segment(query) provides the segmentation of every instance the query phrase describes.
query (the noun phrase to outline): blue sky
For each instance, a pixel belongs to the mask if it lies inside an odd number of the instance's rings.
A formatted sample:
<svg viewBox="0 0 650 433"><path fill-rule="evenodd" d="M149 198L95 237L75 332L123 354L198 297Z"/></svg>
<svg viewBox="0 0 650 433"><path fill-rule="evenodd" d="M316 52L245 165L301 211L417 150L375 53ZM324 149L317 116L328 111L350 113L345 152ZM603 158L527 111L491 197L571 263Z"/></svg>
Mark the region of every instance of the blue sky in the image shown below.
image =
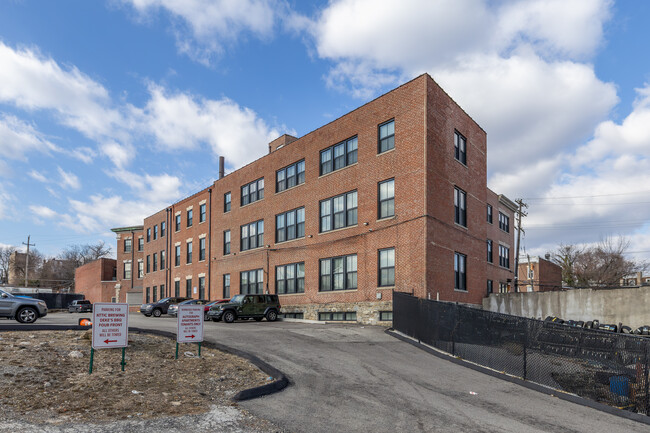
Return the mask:
<svg viewBox="0 0 650 433"><path fill-rule="evenodd" d="M588 244L610 236L628 236L635 258L650 258L650 57L648 53L650 2L597 0L507 1L451 0L349 0L313 2L274 0L160 0L50 1L8 0L0 5L0 245L21 245L30 233L38 250L52 256L69 244L103 241L114 247L113 227L135 224L168 204L210 184L217 175L217 156L225 155L229 172L266 153L268 141L286 132L300 136L426 71L488 131L489 186L513 199L523 197L530 203L523 245L529 253L542 254L562 243Z"/></svg>

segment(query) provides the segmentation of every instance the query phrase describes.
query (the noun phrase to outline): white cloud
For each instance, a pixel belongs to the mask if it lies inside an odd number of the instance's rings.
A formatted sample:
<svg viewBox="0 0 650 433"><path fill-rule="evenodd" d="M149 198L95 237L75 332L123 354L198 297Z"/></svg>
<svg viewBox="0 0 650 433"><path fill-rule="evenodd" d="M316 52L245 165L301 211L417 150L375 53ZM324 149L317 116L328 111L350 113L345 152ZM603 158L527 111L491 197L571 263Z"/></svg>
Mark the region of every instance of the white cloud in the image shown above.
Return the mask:
<svg viewBox="0 0 650 433"><path fill-rule="evenodd" d="M270 37L279 13L284 10L285 6L283 0L186 0L182 1L168 0L123 0L123 2L130 5L139 13L140 17L148 18L154 13L161 9L169 13L174 24L174 33L176 37L179 51L204 64L209 64L214 55L220 55L224 50L225 46L235 43L243 37L250 34L263 39Z"/></svg>
<svg viewBox="0 0 650 433"><path fill-rule="evenodd" d="M81 184L77 176L73 173L64 171L61 167L56 167L60 177L60 186L65 189L72 189L77 190L81 188Z"/></svg>
<svg viewBox="0 0 650 433"><path fill-rule="evenodd" d="M35 170L31 170L28 174L29 176L38 181L44 183L48 183L50 180L42 173Z"/></svg>
<svg viewBox="0 0 650 433"><path fill-rule="evenodd" d="M30 205L29 208L34 215L39 218L43 218L48 219L54 218L58 216L57 212L45 206L39 205Z"/></svg>
<svg viewBox="0 0 650 433"><path fill-rule="evenodd" d="M12 115L4 114L0 114L0 156L10 159L20 160L25 161L27 152L32 152L49 153L53 151L59 151L56 145L44 138L42 134L37 131L34 126L23 121ZM0 42L0 51L2 46Z"/></svg>
<svg viewBox="0 0 650 433"><path fill-rule="evenodd" d="M16 199L12 194L8 192L6 188L12 186L8 184L0 184L0 220L7 219L13 219L15 211L13 204Z"/></svg>
<svg viewBox="0 0 650 433"><path fill-rule="evenodd" d="M96 155L96 152L92 149L88 147L79 147L72 150L70 153L71 156L87 164L91 163Z"/></svg>
<svg viewBox="0 0 650 433"><path fill-rule="evenodd" d="M215 155L226 155L230 164L238 167L263 155L268 151L267 143L281 135L276 129L269 126L252 110L240 106L230 99L210 100L183 93L170 93L160 86L150 85L151 97L144 109L139 112L140 123L148 134L154 135L157 146L169 151L195 149L202 144L208 144Z"/></svg>

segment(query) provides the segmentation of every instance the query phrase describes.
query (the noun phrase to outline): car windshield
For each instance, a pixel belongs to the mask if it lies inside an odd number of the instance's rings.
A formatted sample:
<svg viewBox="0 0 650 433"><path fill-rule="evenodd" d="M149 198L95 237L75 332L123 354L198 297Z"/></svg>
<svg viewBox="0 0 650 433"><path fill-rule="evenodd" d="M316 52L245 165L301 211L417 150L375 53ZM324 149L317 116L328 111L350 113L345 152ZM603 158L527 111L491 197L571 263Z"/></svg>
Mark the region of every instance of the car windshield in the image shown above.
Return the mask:
<svg viewBox="0 0 650 433"><path fill-rule="evenodd" d="M235 303L241 303L243 301L244 295L239 294L241 295L236 295L232 298L230 302Z"/></svg>
<svg viewBox="0 0 650 433"><path fill-rule="evenodd" d="M170 298L164 298L160 300L159 303L166 303L170 301L172 299Z"/></svg>
<svg viewBox="0 0 650 433"><path fill-rule="evenodd" d="M6 295L10 297L12 296L14 296L9 293L3 290L0 290L0 295Z"/></svg>
<svg viewBox="0 0 650 433"><path fill-rule="evenodd" d="M181 304L185 305L188 304L193 304L197 302L196 300L187 300L180 303Z"/></svg>
<svg viewBox="0 0 650 433"><path fill-rule="evenodd" d="M90 304L90 301L88 300L81 300L83 301L78 301L78 304Z"/></svg>

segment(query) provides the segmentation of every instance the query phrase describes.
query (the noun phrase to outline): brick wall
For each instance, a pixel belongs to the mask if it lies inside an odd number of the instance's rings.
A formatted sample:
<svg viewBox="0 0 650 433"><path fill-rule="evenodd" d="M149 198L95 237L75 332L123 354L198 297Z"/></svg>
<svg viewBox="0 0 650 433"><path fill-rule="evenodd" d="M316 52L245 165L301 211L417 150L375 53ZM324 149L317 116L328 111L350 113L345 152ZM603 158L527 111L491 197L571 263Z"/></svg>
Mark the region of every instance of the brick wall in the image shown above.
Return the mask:
<svg viewBox="0 0 650 433"><path fill-rule="evenodd" d="M115 286L118 281L112 280L117 261L113 259L102 258L86 264L76 269L75 274L75 293L83 294L85 298L93 303L98 302L111 302L111 298L115 296L116 292ZM125 302L124 291L120 296L119 302Z"/></svg>

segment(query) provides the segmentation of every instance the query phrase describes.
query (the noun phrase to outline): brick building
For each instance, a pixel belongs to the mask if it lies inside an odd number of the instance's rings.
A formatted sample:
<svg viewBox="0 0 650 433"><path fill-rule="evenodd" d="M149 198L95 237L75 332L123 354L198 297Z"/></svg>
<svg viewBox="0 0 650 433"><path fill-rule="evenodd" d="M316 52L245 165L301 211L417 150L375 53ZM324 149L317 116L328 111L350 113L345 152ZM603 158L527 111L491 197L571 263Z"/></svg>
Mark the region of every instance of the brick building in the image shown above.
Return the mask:
<svg viewBox="0 0 650 433"><path fill-rule="evenodd" d="M119 295L119 289L116 289L116 259L101 258L79 267L75 269L75 293L84 294L85 298L93 303L98 302L125 302Z"/></svg>
<svg viewBox="0 0 650 433"><path fill-rule="evenodd" d="M116 235L117 240L116 257L116 277L117 281L116 292L120 302L126 302L134 309L138 308L142 302L143 296L143 284L145 268L144 265L144 255L145 243L143 226L132 226L130 227L113 228L112 230Z"/></svg>
<svg viewBox="0 0 650 433"><path fill-rule="evenodd" d="M520 256L518 268L519 290L521 292L553 291L562 289L562 268L549 260L541 257Z"/></svg>
<svg viewBox="0 0 650 433"><path fill-rule="evenodd" d="M228 298L239 293L277 293L287 316L321 320L347 320L373 323L392 319L392 290L412 292L415 296L477 304L487 293L514 280L510 253L513 249L513 202L487 189L486 134L426 73L299 139L286 134L270 143L269 154L219 179L205 189L144 219L144 259L143 298L145 302L174 294L213 299ZM124 259L118 255L118 266Z"/></svg>

